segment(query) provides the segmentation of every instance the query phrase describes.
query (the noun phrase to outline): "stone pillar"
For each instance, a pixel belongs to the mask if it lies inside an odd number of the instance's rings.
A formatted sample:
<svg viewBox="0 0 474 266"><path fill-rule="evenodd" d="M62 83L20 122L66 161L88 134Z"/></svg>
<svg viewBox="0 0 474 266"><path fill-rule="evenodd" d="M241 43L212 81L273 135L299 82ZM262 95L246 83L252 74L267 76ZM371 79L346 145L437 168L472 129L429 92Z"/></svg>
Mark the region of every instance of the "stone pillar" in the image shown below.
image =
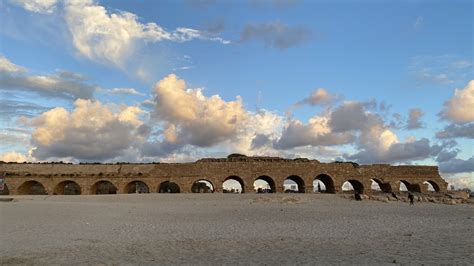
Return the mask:
<svg viewBox="0 0 474 266"><path fill-rule="evenodd" d="M8 184L7 184L9 192L9 195L19 195L18 188L17 186L8 186Z"/></svg>
<svg viewBox="0 0 474 266"><path fill-rule="evenodd" d="M389 184L391 188L391 191L394 192L400 192L400 181L394 181L386 183Z"/></svg>
<svg viewBox="0 0 474 266"><path fill-rule="evenodd" d="M185 183L180 183L176 182L174 183L178 184L179 188L181 193L192 193L191 189L193 185L193 184L191 181L189 184Z"/></svg>
<svg viewBox="0 0 474 266"><path fill-rule="evenodd" d="M244 191L245 189L244 193L256 193L254 190L254 188L253 183L251 184L245 184L245 188Z"/></svg>
<svg viewBox="0 0 474 266"><path fill-rule="evenodd" d="M391 193L393 191L392 188L391 184L388 182L380 184L380 187L383 192L387 193Z"/></svg>
<svg viewBox="0 0 474 266"><path fill-rule="evenodd" d="M283 193L284 191L284 187L283 185L279 186L281 185L275 185L275 191L273 192L278 193Z"/></svg>
<svg viewBox="0 0 474 266"><path fill-rule="evenodd" d="M420 192L423 193L427 193L428 191L428 189L429 185L424 183L421 183L420 186Z"/></svg>

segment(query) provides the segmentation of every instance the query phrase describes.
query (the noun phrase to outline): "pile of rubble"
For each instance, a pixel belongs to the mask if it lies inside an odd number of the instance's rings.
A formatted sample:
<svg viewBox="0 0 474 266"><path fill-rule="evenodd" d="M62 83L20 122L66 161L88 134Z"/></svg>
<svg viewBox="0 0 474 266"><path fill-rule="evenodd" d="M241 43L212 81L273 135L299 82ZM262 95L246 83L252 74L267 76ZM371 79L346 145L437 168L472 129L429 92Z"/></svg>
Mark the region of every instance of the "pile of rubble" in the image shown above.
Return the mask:
<svg viewBox="0 0 474 266"><path fill-rule="evenodd" d="M421 193L413 192L415 202L427 202L445 204L453 205L458 204L474 204L474 198L470 197L469 193L462 191L451 191L453 192L443 193L435 192ZM400 201L409 203L408 192L386 193L381 192L379 193L374 193L370 195L363 195L363 199L369 200L373 200L385 202ZM348 194L340 194L345 198L350 198L354 199L354 195Z"/></svg>

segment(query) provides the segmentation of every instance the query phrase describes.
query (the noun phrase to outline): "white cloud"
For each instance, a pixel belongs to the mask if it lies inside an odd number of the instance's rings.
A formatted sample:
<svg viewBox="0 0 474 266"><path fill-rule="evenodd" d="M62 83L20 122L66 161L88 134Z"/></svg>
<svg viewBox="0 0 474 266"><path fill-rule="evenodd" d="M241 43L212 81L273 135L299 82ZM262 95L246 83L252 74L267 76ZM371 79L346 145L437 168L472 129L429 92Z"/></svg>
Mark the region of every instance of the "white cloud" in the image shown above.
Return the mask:
<svg viewBox="0 0 474 266"><path fill-rule="evenodd" d="M104 160L113 158L122 155L123 152L135 144L143 141L144 136L140 135L140 127L143 123L139 117L142 111L138 108L132 106L118 107L102 105L99 101L95 101L79 99L75 101L75 109L71 112L59 107L50 110L33 119L29 120L29 125L33 127L32 139L31 143L36 148L33 152L33 156L39 159L72 157L81 160Z"/></svg>
<svg viewBox="0 0 474 266"><path fill-rule="evenodd" d="M372 103L366 104L358 102L345 102L334 110L330 115L329 125L333 132L352 132L358 136L355 139L355 144L359 151L354 154L346 154L344 157L350 160L355 160L361 163L378 163L383 162L387 163L398 162L404 162L412 160L420 160L435 156L440 152L441 148L435 145L431 145L428 139L423 138L419 140L413 138L409 138L404 142L400 142L396 134L385 124L383 119L379 114L368 111L368 107L377 103Z"/></svg>
<svg viewBox="0 0 474 266"><path fill-rule="evenodd" d="M240 97L233 101L226 102L217 95L209 97L204 96L201 89L188 89L186 83L173 74L171 74L156 84L154 89L156 105L156 114L160 119L168 124L167 135L180 142L203 147L210 146L236 136L243 123L249 119L248 114L243 107Z"/></svg>
<svg viewBox="0 0 474 266"><path fill-rule="evenodd" d="M12 73L25 72L26 70L25 68L17 65L13 63L2 55L0 55L0 72Z"/></svg>
<svg viewBox="0 0 474 266"><path fill-rule="evenodd" d="M80 54L92 60L100 62L105 61L120 67L124 67L125 60L134 54L138 41L149 42L171 41L178 42L184 42L196 39L216 41L226 45L230 42L223 39L198 30L180 27L173 31L168 31L155 23L149 23L143 24L135 14L123 11L115 12L110 12L103 7L92 1L67 1L65 5L65 19L73 38L73 43Z"/></svg>
<svg viewBox="0 0 474 266"><path fill-rule="evenodd" d="M11 2L18 5L31 12L38 13L46 14L50 14L54 12L56 8L57 0L11 0Z"/></svg>
<svg viewBox="0 0 474 266"><path fill-rule="evenodd" d="M455 89L454 96L449 99L444 103L444 107L440 114L441 117L445 119L454 123L461 124L470 122L474 122L474 80L472 80L462 89Z"/></svg>
<svg viewBox="0 0 474 266"><path fill-rule="evenodd" d="M123 94L127 95L144 96L145 96L145 94L138 92L136 89L132 88L112 88L114 89L105 90L106 93L117 95L123 95Z"/></svg>
<svg viewBox="0 0 474 266"><path fill-rule="evenodd" d="M28 161L28 157L20 153L13 151L9 152L7 152L0 155L0 161L9 162L23 162Z"/></svg>
<svg viewBox="0 0 474 266"><path fill-rule="evenodd" d="M310 96L297 103L298 104L307 104L312 106L317 105L326 105L331 103L337 99L338 99L338 96L331 94L330 92L323 88L319 88L319 89L313 91Z"/></svg>

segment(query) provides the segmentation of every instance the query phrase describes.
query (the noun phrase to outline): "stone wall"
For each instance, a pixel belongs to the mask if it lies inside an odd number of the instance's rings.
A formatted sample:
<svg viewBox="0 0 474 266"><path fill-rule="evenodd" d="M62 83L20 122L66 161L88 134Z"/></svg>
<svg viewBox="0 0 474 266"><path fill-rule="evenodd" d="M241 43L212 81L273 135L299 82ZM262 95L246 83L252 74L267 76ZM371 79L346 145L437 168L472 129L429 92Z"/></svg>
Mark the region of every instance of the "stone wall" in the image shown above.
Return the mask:
<svg viewBox="0 0 474 266"><path fill-rule="evenodd" d="M257 178L262 178L270 182L274 192L284 192L283 182L288 178L294 180L298 185L300 192L313 192L313 181L318 178L323 182L330 192L339 193L344 182L349 181L355 189L370 195L372 180L376 181L384 192L395 192L399 190L400 182L404 183L410 191L425 192L428 186L425 182L430 182L437 191L446 192L448 184L440 177L437 166L393 166L385 164L365 165L358 165L354 163L337 162L333 163L321 163L317 160L299 159L285 159L274 157L248 157L242 156L229 158L207 158L191 163L121 164L74 164L52 163L31 163L27 164L11 163L0 163L0 172L4 177L11 195L28 193L27 187L35 182L41 183L47 194L61 194L61 185L65 181L72 181L78 184L82 194L95 194L95 184L100 181L108 181L117 188L117 193L127 193L126 187L132 181L142 181L147 185L150 192L158 192L161 184L166 181L175 183L180 187L180 192L189 193L194 182L201 180L207 180L212 184L216 192L222 192L223 183L231 177L240 182L245 193L254 193L253 183Z"/></svg>

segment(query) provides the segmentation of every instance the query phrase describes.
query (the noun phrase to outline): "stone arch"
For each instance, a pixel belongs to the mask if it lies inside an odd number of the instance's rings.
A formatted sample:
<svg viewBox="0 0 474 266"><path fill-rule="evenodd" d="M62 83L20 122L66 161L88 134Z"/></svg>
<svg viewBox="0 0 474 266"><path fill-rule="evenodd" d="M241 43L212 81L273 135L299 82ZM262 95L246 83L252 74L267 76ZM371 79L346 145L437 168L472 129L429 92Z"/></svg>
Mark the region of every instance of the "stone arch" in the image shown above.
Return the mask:
<svg viewBox="0 0 474 266"><path fill-rule="evenodd" d="M117 194L117 187L111 182L107 180L101 180L99 181L98 181L92 186L90 190L91 194Z"/></svg>
<svg viewBox="0 0 474 266"><path fill-rule="evenodd" d="M439 185L435 182L431 180L428 180L422 183L425 184L429 186L430 185L432 186L434 191L437 192L441 191L440 190L440 189ZM427 190L429 191L428 188Z"/></svg>
<svg viewBox="0 0 474 266"><path fill-rule="evenodd" d="M287 177L284 181L290 180L297 184L297 190L295 192L301 193L305 193L305 184L303 178L300 177L296 175L292 175L288 177ZM286 190L285 191L286 193Z"/></svg>
<svg viewBox="0 0 474 266"><path fill-rule="evenodd" d="M275 193L276 191L275 183L273 179L271 177L264 175L257 177L254 181L254 190L258 192ZM255 183L259 180L265 181L268 185L269 188L260 188L256 188Z"/></svg>
<svg viewBox="0 0 474 266"><path fill-rule="evenodd" d="M158 193L180 193L181 190L180 189L179 185L173 182L169 181L165 181L161 183L158 188Z"/></svg>
<svg viewBox="0 0 474 266"><path fill-rule="evenodd" d="M54 194L57 195L80 195L82 192L82 188L74 181L70 180L66 180L57 184L54 189Z"/></svg>
<svg viewBox="0 0 474 266"><path fill-rule="evenodd" d="M150 191L149 186L144 182L140 180L134 180L125 185L124 190L123 192L127 194L140 193L149 193Z"/></svg>
<svg viewBox="0 0 474 266"><path fill-rule="evenodd" d="M43 184L35 180L31 180L23 183L18 187L18 194L23 195L47 195L47 192Z"/></svg>
<svg viewBox="0 0 474 266"><path fill-rule="evenodd" d="M353 179L349 179L344 182L343 185L347 182L351 185L354 191L355 192L359 192L357 193L363 194L364 192L364 187L363 183L357 180Z"/></svg>
<svg viewBox="0 0 474 266"><path fill-rule="evenodd" d="M409 182L405 180L399 180L400 184L399 186L401 187L401 184L404 184L407 190L407 191L412 192L420 192L420 186L418 184L414 184ZM402 191L401 189L399 190Z"/></svg>
<svg viewBox="0 0 474 266"><path fill-rule="evenodd" d="M373 191L377 191L378 190L373 188L373 183L376 183L380 189L380 191L387 193L391 193L392 191L392 189L390 183L384 183L381 179L375 178L371 178L371 182L372 182L371 186L371 190Z"/></svg>
<svg viewBox="0 0 474 266"><path fill-rule="evenodd" d="M335 193L335 188L333 179L328 175L326 174L320 174L313 179L313 183L318 180L322 182L324 184L325 188L325 190L320 192L331 193Z"/></svg>
<svg viewBox="0 0 474 266"><path fill-rule="evenodd" d="M226 178L225 178L222 184L223 187L222 188L224 193L243 193L245 192L245 188L243 179L238 176L230 176ZM240 188L236 187L224 187L227 185L224 183L230 183L226 181L236 181L240 186Z"/></svg>
<svg viewBox="0 0 474 266"><path fill-rule="evenodd" d="M213 193L215 189L215 188L212 182L206 179L201 179L197 180L192 184L191 191L193 193Z"/></svg>

